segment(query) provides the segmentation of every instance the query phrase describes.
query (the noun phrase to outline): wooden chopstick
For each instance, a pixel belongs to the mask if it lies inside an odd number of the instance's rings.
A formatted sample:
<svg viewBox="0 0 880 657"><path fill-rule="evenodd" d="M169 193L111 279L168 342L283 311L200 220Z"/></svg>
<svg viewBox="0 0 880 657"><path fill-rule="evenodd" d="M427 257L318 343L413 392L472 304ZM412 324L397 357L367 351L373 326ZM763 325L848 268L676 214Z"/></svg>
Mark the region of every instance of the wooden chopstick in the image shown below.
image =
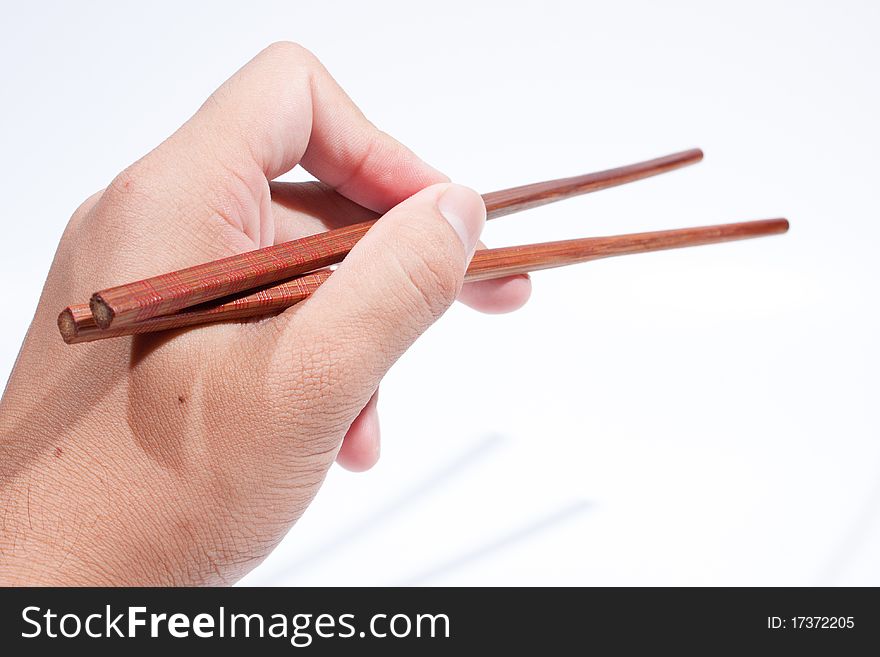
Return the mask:
<svg viewBox="0 0 880 657"><path fill-rule="evenodd" d="M58 325L63 339L70 344L123 336L154 332L215 322L247 319L262 316L271 316L308 298L331 274L332 270L325 268L227 300L221 299L185 309L169 315L154 317L143 321L107 329L100 329L95 322L89 304L78 304L66 307L58 317Z"/></svg>
<svg viewBox="0 0 880 657"><path fill-rule="evenodd" d="M476 252L466 273L465 281L483 280L579 263L602 258L693 246L779 234L788 231L788 221L783 218L604 237L596 237L482 250ZM210 304L118 327L102 329L97 326L88 306L83 304L68 307L60 314L58 322L63 339L70 344L158 331L220 321L237 320L276 314L310 296L333 273L326 268L228 301Z"/></svg>
<svg viewBox="0 0 880 657"><path fill-rule="evenodd" d="M375 222L368 221L257 250L244 253L131 283L102 290L92 296L90 306L96 325L103 329L116 328L162 315L169 315L181 309L280 281L339 262ZM489 219L574 196L603 189L648 177L698 162L703 157L700 149L693 149L639 163L580 176L533 184L486 194L484 198Z"/></svg>

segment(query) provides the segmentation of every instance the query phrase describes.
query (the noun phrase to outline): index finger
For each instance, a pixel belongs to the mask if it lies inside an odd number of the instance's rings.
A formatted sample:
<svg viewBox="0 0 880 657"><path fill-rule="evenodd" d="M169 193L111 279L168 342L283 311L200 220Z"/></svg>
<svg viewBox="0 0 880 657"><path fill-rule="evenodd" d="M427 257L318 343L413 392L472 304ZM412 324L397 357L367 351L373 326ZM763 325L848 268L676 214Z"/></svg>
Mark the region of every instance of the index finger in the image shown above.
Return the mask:
<svg viewBox="0 0 880 657"><path fill-rule="evenodd" d="M215 146L213 155L222 159L228 168L244 173L256 166L269 180L300 164L312 174L355 202L377 212L383 212L428 185L447 180L445 176L425 163L407 148L369 122L314 55L297 44L280 42L266 48L221 86L182 129L210 135ZM191 143L194 148L200 148L197 140Z"/></svg>

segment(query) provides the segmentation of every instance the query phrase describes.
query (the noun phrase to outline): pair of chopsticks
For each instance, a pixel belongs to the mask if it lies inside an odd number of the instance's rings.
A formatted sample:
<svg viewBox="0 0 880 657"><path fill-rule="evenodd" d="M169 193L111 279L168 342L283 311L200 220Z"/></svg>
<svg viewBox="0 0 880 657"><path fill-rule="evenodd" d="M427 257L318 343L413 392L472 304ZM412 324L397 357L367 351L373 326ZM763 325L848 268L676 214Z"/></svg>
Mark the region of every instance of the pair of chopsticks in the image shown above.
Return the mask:
<svg viewBox="0 0 880 657"><path fill-rule="evenodd" d="M59 314L58 324L62 337L68 344L276 314L310 296L333 273L328 267L341 261L375 221L368 221L99 291L92 296L89 304L70 305ZM464 278L469 282L558 267L608 257L685 247L784 233L789 227L786 219L765 220L605 237L597 237L482 250L475 252ZM491 219L578 195L631 182L700 162L702 151L694 149L630 165L574 177L525 185L482 195Z"/></svg>

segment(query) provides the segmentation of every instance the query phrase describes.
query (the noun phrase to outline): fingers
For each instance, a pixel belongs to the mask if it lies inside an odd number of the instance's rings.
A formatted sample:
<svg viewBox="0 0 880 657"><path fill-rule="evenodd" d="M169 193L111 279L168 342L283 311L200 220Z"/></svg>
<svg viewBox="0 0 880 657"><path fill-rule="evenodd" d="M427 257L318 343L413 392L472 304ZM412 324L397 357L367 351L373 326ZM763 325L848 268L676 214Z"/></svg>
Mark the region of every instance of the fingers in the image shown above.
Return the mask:
<svg viewBox="0 0 880 657"><path fill-rule="evenodd" d="M272 200L272 211L275 224L275 242L279 243L369 220L377 219L379 215L357 204L341 195L324 183L315 181L299 183L273 181L270 185Z"/></svg>
<svg viewBox="0 0 880 657"><path fill-rule="evenodd" d="M101 277L104 286L177 268L288 239L309 228L288 222L276 224L267 180L300 163L338 192L369 210L383 211L427 185L446 178L370 123L312 54L295 44L281 43L268 47L227 81L179 131L113 182L93 241L113 277ZM528 282L523 277L515 281L480 283L463 289L462 301L485 312L504 312L520 307L528 295ZM141 256L145 251L157 255L145 261Z"/></svg>
<svg viewBox="0 0 880 657"><path fill-rule="evenodd" d="M214 157L222 161L228 170L245 175L255 167L270 180L299 164L345 196L374 211L383 211L430 184L445 180L444 176L423 162L401 144L371 124L316 58L304 48L292 43L277 43L265 49L220 87L181 131L182 139L175 142L172 147L193 151L196 156L203 156L205 138L210 142Z"/></svg>
<svg viewBox="0 0 880 657"><path fill-rule="evenodd" d="M531 291L531 278L525 274L503 278L480 281L464 285L458 299L463 303L480 312L491 314L496 314L512 312L522 307L530 297Z"/></svg>
<svg viewBox="0 0 880 657"><path fill-rule="evenodd" d="M465 284L458 298L464 304L483 313L492 314L508 313L517 310L525 304L531 293L531 281L528 274L520 275L474 282ZM478 249L486 248L485 244L479 242Z"/></svg>
<svg viewBox="0 0 880 657"><path fill-rule="evenodd" d="M265 49L220 87L174 135L114 179L100 202L103 211L95 212L90 239L104 268L104 287L271 244L276 240L268 180L300 163L319 178L360 205L381 212L428 185L446 178L367 120L313 55L297 45L282 42ZM143 253L155 254L145 260Z"/></svg>
<svg viewBox="0 0 880 657"><path fill-rule="evenodd" d="M283 313L274 325L280 333L275 341L265 339L257 345L274 350L270 361L271 378L278 382L287 374L290 387L296 391L289 401L304 414L334 422L346 422L346 428L365 405L383 376L404 350L446 310L460 291L464 273L485 220L485 207L479 194L458 185L442 184L426 188L385 214L356 246L329 280L301 308ZM313 390L304 390L300 383L303 373L294 371L290 363L306 363Z"/></svg>
<svg viewBox="0 0 880 657"><path fill-rule="evenodd" d="M376 218L376 214L338 194L326 184L318 182L296 183L274 182L270 185L272 195L276 242L288 241L319 232L358 222ZM530 278L526 275L469 283L463 286L458 299L478 311L489 313L506 313L518 309L528 300L531 290ZM481 241L477 248L486 248Z"/></svg>
<svg viewBox="0 0 880 657"><path fill-rule="evenodd" d="M374 466L378 460L380 452L380 428L377 404L378 394L378 389L372 396L361 412L357 416L346 434L336 458L337 462L343 467L351 471L358 472L367 470Z"/></svg>

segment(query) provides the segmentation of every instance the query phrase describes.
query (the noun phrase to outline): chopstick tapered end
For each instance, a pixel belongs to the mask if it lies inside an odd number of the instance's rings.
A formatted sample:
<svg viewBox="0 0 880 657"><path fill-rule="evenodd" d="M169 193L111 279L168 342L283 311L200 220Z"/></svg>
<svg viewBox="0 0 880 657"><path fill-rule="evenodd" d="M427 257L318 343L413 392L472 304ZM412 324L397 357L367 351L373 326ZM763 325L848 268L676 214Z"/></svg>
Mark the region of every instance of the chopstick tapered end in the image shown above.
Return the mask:
<svg viewBox="0 0 880 657"><path fill-rule="evenodd" d="M790 227L790 224L787 218L783 218L779 217L781 218L777 218L766 220L768 224L770 224L772 228L772 233L777 234L782 234L787 233Z"/></svg>
<svg viewBox="0 0 880 657"><path fill-rule="evenodd" d="M703 160L704 156L703 149L695 147L690 149L683 150L667 156L668 160L675 163L675 168L696 164Z"/></svg>

